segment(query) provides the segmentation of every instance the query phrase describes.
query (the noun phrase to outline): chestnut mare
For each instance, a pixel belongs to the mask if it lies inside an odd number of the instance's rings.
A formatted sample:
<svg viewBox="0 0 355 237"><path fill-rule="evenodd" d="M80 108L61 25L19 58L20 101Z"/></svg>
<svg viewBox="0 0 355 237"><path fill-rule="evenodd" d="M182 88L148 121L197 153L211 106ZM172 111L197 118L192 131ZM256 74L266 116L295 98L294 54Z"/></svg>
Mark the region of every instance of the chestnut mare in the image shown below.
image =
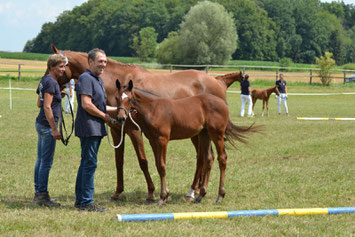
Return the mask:
<svg viewBox="0 0 355 237"><path fill-rule="evenodd" d="M264 112L265 106L266 103L267 112L267 116L269 115L268 104L269 98L272 92L273 94L273 92L278 95L279 95L279 92L277 86L271 88L260 90L262 89L256 89L252 90L251 97L252 95L253 111L254 114L254 107L257 100L258 99L262 100L263 101L262 112L262 116L264 116Z"/></svg>
<svg viewBox="0 0 355 237"><path fill-rule="evenodd" d="M226 101L226 88L236 80L241 81L244 77L242 73L235 73L225 77L217 77L217 79L201 71L193 70L186 70L178 72L161 74L155 74L150 72L138 65L124 64L108 58L108 62L103 74L101 76L104 81L104 84L107 95L107 104L113 106L117 106L116 96L117 90L115 83L117 78L120 82L121 86L126 87L131 79L138 88L149 91L162 97L173 98L182 98L202 93L206 93L214 95ZM128 119L124 129L124 134L128 133L136 152L140 167L144 174L148 188L147 201L153 201L155 188L148 170L148 165L144 149L143 140L139 131L135 125ZM66 50L58 50L53 44L51 46L54 53L60 53L66 56L68 60L68 64L66 68L66 72L64 76L57 81L63 86L71 78L77 79L88 67L88 58L87 53L77 52ZM117 176L117 184L115 193L110 197L114 200L118 200L120 195L124 190L123 172L124 160L124 137L122 144L119 148L115 149L115 157ZM255 132L255 127L251 127L238 126L236 129L236 139L245 143L245 134L249 132ZM111 126L111 133L113 138L114 144L118 144L121 137L121 126ZM195 175L188 198L192 196L191 190L199 191L197 189L199 178L199 173L198 169L201 165L197 158L197 165ZM196 153L198 150L198 135L191 139L195 147ZM213 154L209 151L209 155L213 162ZM116 117L116 114L111 114L111 117Z"/></svg>
<svg viewBox="0 0 355 237"><path fill-rule="evenodd" d="M126 119L129 113L133 111L133 120L137 122L148 139L153 150L157 170L160 176L161 184L161 189L159 205L165 205L169 194L166 179L166 159L167 147L169 140L174 140L190 138L197 136L199 137L198 158L204 160L205 165L202 174L202 184L200 188L200 194L195 201L200 202L202 198L206 194L208 181L206 175L211 169L208 153L211 139L215 145L217 152L220 171L220 177L218 197L216 203L220 203L225 195L225 173L227 158L224 146L225 133L229 118L229 110L225 101L220 98L213 95L204 93L194 96L177 99L165 98L159 97L147 91L136 88L133 89L133 82L129 81L129 86L125 89L122 88L119 81L117 79L116 84L118 91L117 97L118 111L124 111L124 113L118 113L118 120ZM184 117L188 114L188 118ZM228 138L233 140L233 137Z"/></svg>

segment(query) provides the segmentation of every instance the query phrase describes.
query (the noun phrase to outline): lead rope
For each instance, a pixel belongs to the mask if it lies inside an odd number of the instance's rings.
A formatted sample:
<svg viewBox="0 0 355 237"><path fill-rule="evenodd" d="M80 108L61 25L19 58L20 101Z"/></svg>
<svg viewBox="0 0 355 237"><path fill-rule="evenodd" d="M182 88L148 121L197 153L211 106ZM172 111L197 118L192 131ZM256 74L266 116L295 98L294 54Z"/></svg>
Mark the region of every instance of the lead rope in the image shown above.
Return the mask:
<svg viewBox="0 0 355 237"><path fill-rule="evenodd" d="M105 125L107 133L108 143L115 149L119 148L122 145L123 139L124 134L123 136L124 125L125 123L122 124L121 129L121 139L118 145L114 146L111 142L109 136L109 130L106 122ZM131 111L128 113L129 117L135 126L139 129L140 133L142 133L140 126L134 121L131 115Z"/></svg>
<svg viewBox="0 0 355 237"><path fill-rule="evenodd" d="M111 142L109 136L110 136L109 134L109 130L106 122L105 125L107 133L108 143L115 149L120 147L123 141L123 135L124 125L125 123L122 124L121 129L121 139L118 145L114 146Z"/></svg>
<svg viewBox="0 0 355 237"><path fill-rule="evenodd" d="M142 132L140 126L134 121L131 115L131 110L128 114L132 122L136 125L140 132L141 134Z"/></svg>

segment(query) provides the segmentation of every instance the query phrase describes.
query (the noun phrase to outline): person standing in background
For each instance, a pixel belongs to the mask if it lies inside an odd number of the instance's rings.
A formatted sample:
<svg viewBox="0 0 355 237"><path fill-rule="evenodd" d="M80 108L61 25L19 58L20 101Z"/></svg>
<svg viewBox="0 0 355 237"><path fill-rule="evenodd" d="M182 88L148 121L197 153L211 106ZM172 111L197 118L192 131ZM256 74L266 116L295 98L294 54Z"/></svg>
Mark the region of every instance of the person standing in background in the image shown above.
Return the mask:
<svg viewBox="0 0 355 237"><path fill-rule="evenodd" d="M276 81L276 85L279 91L280 95L275 97L277 98L278 109L278 113L280 116L281 112L281 101L285 109L286 115L288 116L287 98L287 84L285 80L284 79L283 74L280 74L280 80L278 80Z"/></svg>
<svg viewBox="0 0 355 237"><path fill-rule="evenodd" d="M76 80L72 79L66 84L66 92L67 96L65 98L65 106L64 111L66 114L70 114L71 113L70 106L71 106L73 112L74 110L74 95L75 81Z"/></svg>
<svg viewBox="0 0 355 237"><path fill-rule="evenodd" d="M252 106L252 102L250 92L251 94L250 83L248 79L249 77L248 73L240 83L241 97L241 107L240 116L243 117L244 117L245 104L248 103L248 116L251 117L253 116Z"/></svg>
<svg viewBox="0 0 355 237"><path fill-rule="evenodd" d="M61 139L61 135L57 129L58 121L61 114L61 103L62 97L59 85L57 80L64 74L66 60L64 56L60 54L55 54L50 56L47 62L47 68L50 74L43 76L37 89L38 98L37 105L40 109L39 115L37 116L35 124L38 135L37 153L37 157L34 170L34 176L35 196L33 200L37 205L51 207L60 206L60 204L51 199L48 192L48 183L49 175L53 162L56 144L56 140Z"/></svg>

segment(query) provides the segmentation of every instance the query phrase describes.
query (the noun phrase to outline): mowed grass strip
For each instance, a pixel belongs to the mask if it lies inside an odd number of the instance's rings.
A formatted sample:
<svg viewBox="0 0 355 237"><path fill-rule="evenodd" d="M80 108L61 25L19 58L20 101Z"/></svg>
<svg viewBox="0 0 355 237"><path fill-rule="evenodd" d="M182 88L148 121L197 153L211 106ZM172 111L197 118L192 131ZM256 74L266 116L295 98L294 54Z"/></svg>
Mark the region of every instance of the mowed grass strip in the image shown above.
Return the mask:
<svg viewBox="0 0 355 237"><path fill-rule="evenodd" d="M255 110L257 116L253 118L239 118L240 94L227 93L231 120L238 125L247 126L253 123L264 126L264 134L250 134L248 145L238 144L239 151L227 149L226 196L221 205L214 204L217 197L219 178L218 162L215 161L211 175L207 195L200 204L193 204L183 201L192 181L195 167L195 152L190 140L174 141L169 143L167 158L167 178L170 194L167 205L162 208L144 203L147 191L146 184L130 140L126 137L124 176L125 180L125 190L119 202L112 202L108 200L115 190L116 178L113 149L109 146L106 137L102 142L99 153L99 162L95 177L95 200L110 209L104 213L89 213L76 211L73 207L75 197L74 192L76 174L80 161L80 146L78 137L72 137L67 147L58 142L53 166L50 174L49 185L50 195L62 203L62 208L52 209L38 207L32 203L33 195L33 172L36 155L37 136L34 125L38 110L36 103L37 96L34 91L12 91L13 109L9 109L9 90L0 90L0 223L0 235L11 236L88 236L115 236L119 235L136 236L192 236L221 235L230 236L243 235L247 236L284 235L288 236L303 235L333 235L349 236L355 234L354 214L310 216L289 216L243 217L223 220L217 219L168 221L136 223L118 223L114 221L115 214L184 212L195 211L216 211L291 208L343 207L355 205L355 159L355 138L354 121L299 121L295 117L355 117L355 95L315 96L289 96L288 103L290 116L286 117L283 110L281 116L277 115L276 98L271 96L269 105L270 117L261 117L261 104L258 100ZM159 199L160 179L155 167L151 149L145 138L145 148L149 163L149 169L156 187L155 198ZM36 88L39 82L14 82L14 86L22 88ZM303 92L303 87L289 87L292 92ZM343 88L331 87L332 92L343 92ZM8 87L8 81L0 81L0 87ZM70 124L69 116L66 123Z"/></svg>

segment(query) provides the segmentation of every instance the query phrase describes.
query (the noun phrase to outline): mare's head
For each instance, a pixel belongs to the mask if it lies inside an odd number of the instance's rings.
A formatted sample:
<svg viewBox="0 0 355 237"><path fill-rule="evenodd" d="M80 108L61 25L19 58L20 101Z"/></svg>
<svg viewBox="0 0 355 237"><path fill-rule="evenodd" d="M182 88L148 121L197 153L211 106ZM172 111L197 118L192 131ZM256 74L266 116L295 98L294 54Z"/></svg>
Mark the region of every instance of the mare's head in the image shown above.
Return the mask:
<svg viewBox="0 0 355 237"><path fill-rule="evenodd" d="M133 82L130 80L127 86L121 86L120 82L117 78L116 82L117 92L116 96L117 104L117 119L116 117L117 122L121 123L121 124L125 122L128 116L128 114L132 108L131 105L132 96Z"/></svg>
<svg viewBox="0 0 355 237"><path fill-rule="evenodd" d="M236 81L240 82L245 79L245 75L240 71L241 72L236 72L227 74L220 76L216 76L215 78L221 81L225 84L227 88L233 83Z"/></svg>
<svg viewBox="0 0 355 237"><path fill-rule="evenodd" d="M73 78L73 79L78 80L79 76L88 68L88 58L86 53L76 52L71 51L67 50L60 50L56 48L52 43L51 47L54 53L56 53L64 55L67 59L66 69L64 75L58 79L59 86L63 86L67 83Z"/></svg>

